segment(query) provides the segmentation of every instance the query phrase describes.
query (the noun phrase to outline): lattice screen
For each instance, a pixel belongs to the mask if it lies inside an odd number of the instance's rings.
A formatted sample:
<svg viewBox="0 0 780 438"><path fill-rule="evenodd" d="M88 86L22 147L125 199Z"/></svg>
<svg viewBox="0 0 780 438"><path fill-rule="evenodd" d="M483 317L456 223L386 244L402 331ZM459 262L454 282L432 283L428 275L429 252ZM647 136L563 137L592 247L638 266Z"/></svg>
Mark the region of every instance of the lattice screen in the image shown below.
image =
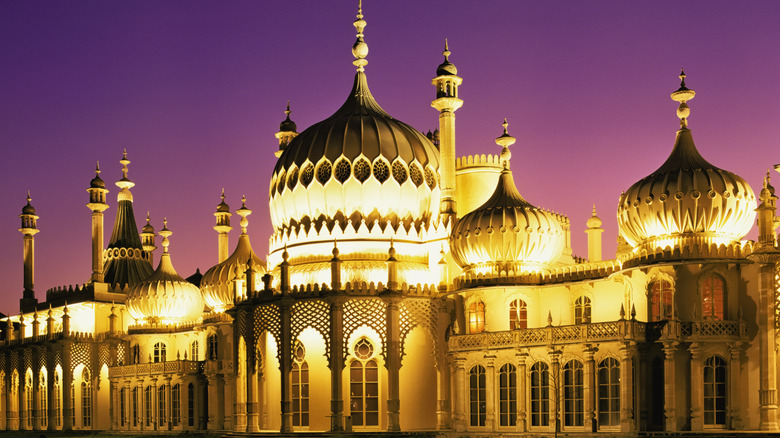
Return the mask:
<svg viewBox="0 0 780 438"><path fill-rule="evenodd" d="M343 337L344 347L344 358L347 359L349 345L348 344L349 339L353 332L360 326L365 325L373 329L379 334L381 342L381 354L386 361L386 339L387 335L385 305L384 301L377 299L354 299L346 302L343 307L344 311Z"/></svg>
<svg viewBox="0 0 780 438"><path fill-rule="evenodd" d="M405 353L405 340L409 333L418 325L422 327L431 338L433 349L432 354L435 361L438 357L438 340L437 331L438 327L437 316L437 309L432 304L430 300L424 299L406 299L399 305L400 315L400 351L402 359Z"/></svg>
<svg viewBox="0 0 780 438"><path fill-rule="evenodd" d="M281 364L281 332L279 308L275 305L270 304L256 307L254 317L254 331L255 339L259 339L264 331L268 331L275 339L277 346L277 358Z"/></svg>
<svg viewBox="0 0 780 438"><path fill-rule="evenodd" d="M108 344L101 343L99 346L99 363L98 370L102 369L102 366L105 365L109 366L113 364L110 363L110 350Z"/></svg>
<svg viewBox="0 0 780 438"><path fill-rule="evenodd" d="M75 369L79 364L83 364L90 371L90 375L94 375L91 360L91 344L77 342L77 343L72 344L71 351L71 359L70 368L71 376Z"/></svg>
<svg viewBox="0 0 780 438"><path fill-rule="evenodd" d="M311 327L321 335L325 341L325 354L328 361L330 361L331 348L329 314L329 305L320 300L297 301L292 307L291 312L291 340L290 353L294 352L294 346L298 337L306 328Z"/></svg>

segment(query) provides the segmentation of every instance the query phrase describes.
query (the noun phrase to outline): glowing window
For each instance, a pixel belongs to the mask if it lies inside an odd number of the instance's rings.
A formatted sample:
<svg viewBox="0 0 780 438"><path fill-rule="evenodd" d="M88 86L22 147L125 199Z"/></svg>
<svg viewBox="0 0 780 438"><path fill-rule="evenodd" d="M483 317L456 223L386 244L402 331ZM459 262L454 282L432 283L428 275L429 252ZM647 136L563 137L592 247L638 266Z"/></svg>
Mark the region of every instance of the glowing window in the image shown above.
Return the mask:
<svg viewBox="0 0 780 438"><path fill-rule="evenodd" d="M516 367L511 364L504 364L499 371L499 414L500 426L516 426L517 404L517 378Z"/></svg>
<svg viewBox="0 0 780 438"><path fill-rule="evenodd" d="M350 363L350 412L355 426L379 426L379 373L377 361L373 359L363 360L372 355L374 350L373 346L367 339L363 338L355 344L353 350L357 358Z"/></svg>
<svg viewBox="0 0 780 438"><path fill-rule="evenodd" d="M91 427L92 411L91 413L92 403L92 395L91 380L89 372L85 367L82 377L81 389L82 427Z"/></svg>
<svg viewBox="0 0 780 438"><path fill-rule="evenodd" d="M144 402L145 410L146 425L149 426L152 424L153 408L153 387L150 385L145 388L145 398Z"/></svg>
<svg viewBox="0 0 780 438"><path fill-rule="evenodd" d="M726 425L726 404L727 372L726 363L720 356L711 356L704 361L703 376L703 385L704 403L703 414L704 424L709 425Z"/></svg>
<svg viewBox="0 0 780 438"><path fill-rule="evenodd" d="M395 161L392 166L392 173L393 177L399 184L403 184L407 180L408 176L406 169L403 163L399 161Z"/></svg>
<svg viewBox="0 0 780 438"><path fill-rule="evenodd" d="M55 415L55 422L57 427L60 427L62 425L61 396L61 390L60 377L59 370L55 370L53 378L53 407Z"/></svg>
<svg viewBox="0 0 780 438"><path fill-rule="evenodd" d="M133 426L137 426L138 418L139 414L138 403L138 388L134 387L132 390L131 399L131 406L132 418Z"/></svg>
<svg viewBox="0 0 780 438"><path fill-rule="evenodd" d="M167 416L166 407L166 388L163 384L157 388L158 396L157 400L158 402L158 424L161 426L166 423L166 414Z"/></svg>
<svg viewBox="0 0 780 438"><path fill-rule="evenodd" d="M563 369L564 415L564 426L582 426L584 419L584 385L583 364L577 360L570 360L565 364Z"/></svg>
<svg viewBox="0 0 780 438"><path fill-rule="evenodd" d="M705 277L701 282L702 310L702 319L709 320L722 320L725 318L724 309L724 281L722 277L716 274L712 274Z"/></svg>
<svg viewBox="0 0 780 438"><path fill-rule="evenodd" d="M373 354L374 349L373 345L369 340L365 338L361 338L361 339L357 341L354 348L354 352L356 356L360 359L365 360L370 358Z"/></svg>
<svg viewBox="0 0 780 438"><path fill-rule="evenodd" d="M163 342L159 342L154 344L154 348L153 363L163 362L167 361L166 360L166 346Z"/></svg>
<svg viewBox="0 0 780 438"><path fill-rule="evenodd" d="M291 373L292 399L292 412L293 426L300 427L305 427L309 426L309 371L307 362L305 360L305 350L302 343L296 342L294 350L294 360Z"/></svg>
<svg viewBox="0 0 780 438"><path fill-rule="evenodd" d="M171 422L173 427L178 427L180 418L181 408L181 388L179 384L177 384L172 387L171 392Z"/></svg>
<svg viewBox="0 0 780 438"><path fill-rule="evenodd" d="M549 369L547 364L543 362L536 362L531 368L531 426L549 426L550 397L549 374Z"/></svg>
<svg viewBox="0 0 780 438"><path fill-rule="evenodd" d="M579 296L575 301L574 309L575 319L575 324L586 324L591 322L591 300L586 296Z"/></svg>
<svg viewBox="0 0 780 438"><path fill-rule="evenodd" d="M33 385L32 372L28 369L25 379L25 386L23 392L23 410L22 414L23 424L26 425L26 429L32 429L33 421L34 402L33 397Z"/></svg>
<svg viewBox="0 0 780 438"><path fill-rule="evenodd" d="M190 344L190 360L197 361L199 357L199 342L196 340Z"/></svg>
<svg viewBox="0 0 780 438"><path fill-rule="evenodd" d="M303 169L300 176L300 180L304 187L308 187L309 184L313 181L314 175L314 169L313 165L309 162Z"/></svg>
<svg viewBox="0 0 780 438"><path fill-rule="evenodd" d="M470 305L468 315L469 333L473 334L477 333L481 333L484 331L485 319L485 306L483 302L478 300Z"/></svg>
<svg viewBox="0 0 780 438"><path fill-rule="evenodd" d="M371 171L370 165L366 159L360 158L354 165L353 170L355 178L362 183L366 181L370 175Z"/></svg>
<svg viewBox="0 0 780 438"><path fill-rule="evenodd" d="M599 362L598 369L598 417L600 426L615 426L619 425L620 419L620 367L619 362L615 359L610 357Z"/></svg>
<svg viewBox="0 0 780 438"><path fill-rule="evenodd" d="M187 401L188 417L188 426L193 427L195 419L195 395L194 386L191 382L187 387L188 397Z"/></svg>
<svg viewBox="0 0 780 438"><path fill-rule="evenodd" d="M288 173L287 180L287 187L291 190L293 189L298 180L299 172L297 167L292 168Z"/></svg>
<svg viewBox="0 0 780 438"><path fill-rule="evenodd" d="M485 426L486 422L486 379L485 368L479 365L475 365L469 372L469 389L470 411L470 425L476 427L481 426Z"/></svg>
<svg viewBox="0 0 780 438"><path fill-rule="evenodd" d="M672 285L670 282L663 280L657 280L650 284L649 288L650 294L650 321L658 321L672 318L673 302L673 292Z"/></svg>
<svg viewBox="0 0 780 438"><path fill-rule="evenodd" d="M389 168L387 163L381 160L377 160L373 166L373 173L375 178L381 183L385 182L389 177Z"/></svg>
<svg viewBox="0 0 780 438"><path fill-rule="evenodd" d="M317 171L316 177L319 182L324 185L331 177L332 166L330 162L324 161L318 166Z"/></svg>
<svg viewBox="0 0 780 438"><path fill-rule="evenodd" d="M39 374L38 398L39 404L38 406L40 422L40 426L44 429L48 427L48 399L47 376L46 371L42 368Z"/></svg>
<svg viewBox="0 0 780 438"><path fill-rule="evenodd" d="M334 172L335 177L339 182L343 183L350 177L351 173L351 168L350 164L347 160L343 159L338 161L335 167Z"/></svg>
<svg viewBox="0 0 780 438"><path fill-rule="evenodd" d="M418 187L423 183L424 179L422 172L416 164L411 164L409 167L409 172L411 181Z"/></svg>
<svg viewBox="0 0 780 438"><path fill-rule="evenodd" d="M509 322L510 330L521 329L527 329L527 305L522 299L516 299L510 302L509 311Z"/></svg>

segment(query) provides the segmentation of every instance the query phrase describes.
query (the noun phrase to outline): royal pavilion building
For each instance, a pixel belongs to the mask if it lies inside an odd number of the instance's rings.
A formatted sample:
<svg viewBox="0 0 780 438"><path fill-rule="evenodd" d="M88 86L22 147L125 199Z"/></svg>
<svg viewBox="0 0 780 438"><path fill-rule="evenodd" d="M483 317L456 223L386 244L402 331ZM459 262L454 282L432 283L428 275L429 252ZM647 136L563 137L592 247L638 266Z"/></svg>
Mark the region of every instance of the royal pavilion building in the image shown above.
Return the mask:
<svg viewBox="0 0 780 438"><path fill-rule="evenodd" d="M510 135L509 123L497 127L495 154L461 157L456 154L455 112L464 104L458 94L462 82L447 46L433 79L433 108L439 112L439 130L425 135L385 112L369 91L363 14L359 9L356 26L354 86L332 115L298 133L288 108L278 134L277 160L269 185L268 211L259 200L242 199L240 208L232 211L224 194L214 213L219 255L213 267L184 279L177 271L168 246L176 244L166 221L157 232L148 220L138 232L127 152L123 156L116 191L103 181L99 167L87 188L92 227L92 271L86 284L50 289L44 295L34 289L35 245L38 217L29 195L20 215L24 255L24 284L19 313L0 320L0 430L63 430L260 432L435 431L443 436L509 436L604 432L632 435L646 431L778 431L778 259L776 197L768 172L757 195L743 178L708 162L696 147L688 121L694 91L686 86L684 72L673 97L681 123L667 160L625 190L617 201L618 247L615 260L602 260L602 222L595 209L585 225L524 199L512 175L525 165L510 152L524 146ZM274 224L267 254L256 252L250 240L250 204ZM588 233L587 257L574 256L570 233ZM117 208L113 230L105 244L103 216L108 207ZM757 241L742 240L757 225Z"/></svg>

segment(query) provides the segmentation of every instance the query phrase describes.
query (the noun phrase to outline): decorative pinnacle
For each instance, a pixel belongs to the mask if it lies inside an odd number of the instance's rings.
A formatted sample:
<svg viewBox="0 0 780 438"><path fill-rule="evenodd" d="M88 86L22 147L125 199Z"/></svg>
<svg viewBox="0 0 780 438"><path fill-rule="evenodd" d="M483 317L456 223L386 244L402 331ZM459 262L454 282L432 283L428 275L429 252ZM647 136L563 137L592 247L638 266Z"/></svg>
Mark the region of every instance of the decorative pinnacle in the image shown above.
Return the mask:
<svg viewBox="0 0 780 438"><path fill-rule="evenodd" d="M287 103L285 113L288 120L291 113L290 106L290 101L288 98Z"/></svg>
<svg viewBox="0 0 780 438"><path fill-rule="evenodd" d="M358 12L356 16L358 18L352 23L357 32L356 36L357 38L352 48L352 53L355 58L354 64L357 68L358 72L364 72L364 67L369 62L365 59L368 53L368 47L363 38L364 36L363 31L367 23L363 20L362 7L362 0L359 0L359 5Z"/></svg>
<svg viewBox="0 0 780 438"><path fill-rule="evenodd" d="M695 97L695 91L686 87L685 81L686 75L683 68L679 76L681 83L680 88L671 94L671 99L680 103L677 111L677 115L680 120L680 124L681 128L687 128L687 119L690 114L690 109L686 102Z"/></svg>
<svg viewBox="0 0 780 438"><path fill-rule="evenodd" d="M26 201L27 199L27 205L30 206L31 200L32 199L30 193L29 188L27 191Z"/></svg>
<svg viewBox="0 0 780 438"><path fill-rule="evenodd" d="M505 118L502 125L503 127L503 134L495 140L496 144L503 147L502 151L500 155L500 160L503 165L504 169L508 170L510 165L509 161L511 158L511 153L509 150L509 146L513 145L516 141L515 138L508 134L508 124L506 118Z"/></svg>
<svg viewBox="0 0 780 438"><path fill-rule="evenodd" d="M449 57L451 53L448 47L448 42L446 37L445 40L445 47L443 53L443 54L445 58L445 62L448 62L448 57Z"/></svg>
<svg viewBox="0 0 780 438"><path fill-rule="evenodd" d="M167 230L167 218L164 218L163 223L163 229L161 229L158 233L159 235L163 237L162 244L163 248L163 252L164 254L168 253L168 247L170 244L168 237L173 234L172 233L168 228Z"/></svg>
<svg viewBox="0 0 780 438"><path fill-rule="evenodd" d="M247 228L249 223L247 218L252 212L252 210L248 209L245 204L246 200L245 196L242 196L242 207L235 212L241 217L240 224L242 230L242 234L247 234Z"/></svg>
<svg viewBox="0 0 780 438"><path fill-rule="evenodd" d="M100 160L96 161L96 168L95 170L96 176L100 176L99 175L101 172L99 165L99 161Z"/></svg>
<svg viewBox="0 0 780 438"><path fill-rule="evenodd" d="M127 157L126 148L123 151L123 158L119 161L122 166L122 170L123 176L120 181L116 182L116 185L122 189L128 189L132 188L135 184L128 178L128 166L131 162Z"/></svg>
<svg viewBox="0 0 780 438"><path fill-rule="evenodd" d="M336 258L337 258L340 253L339 249L337 247L337 241L338 240L334 239L334 243L332 253L335 259Z"/></svg>

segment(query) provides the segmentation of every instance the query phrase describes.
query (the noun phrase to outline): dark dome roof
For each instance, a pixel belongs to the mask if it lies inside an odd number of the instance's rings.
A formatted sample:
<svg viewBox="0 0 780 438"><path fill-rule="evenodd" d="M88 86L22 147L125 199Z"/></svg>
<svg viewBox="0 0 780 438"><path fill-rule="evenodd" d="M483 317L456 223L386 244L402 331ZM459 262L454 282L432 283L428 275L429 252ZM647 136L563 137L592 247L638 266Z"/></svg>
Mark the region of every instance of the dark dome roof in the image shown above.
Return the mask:
<svg viewBox="0 0 780 438"><path fill-rule="evenodd" d="M289 114L288 114L285 120L280 123L280 132L296 132L297 130L297 126L295 122L290 119Z"/></svg>
<svg viewBox="0 0 780 438"><path fill-rule="evenodd" d="M105 188L105 183L100 177L96 175L90 182L90 188Z"/></svg>
<svg viewBox="0 0 780 438"><path fill-rule="evenodd" d="M438 66L437 71L437 76L457 76L457 69L455 65L445 59L443 63Z"/></svg>

